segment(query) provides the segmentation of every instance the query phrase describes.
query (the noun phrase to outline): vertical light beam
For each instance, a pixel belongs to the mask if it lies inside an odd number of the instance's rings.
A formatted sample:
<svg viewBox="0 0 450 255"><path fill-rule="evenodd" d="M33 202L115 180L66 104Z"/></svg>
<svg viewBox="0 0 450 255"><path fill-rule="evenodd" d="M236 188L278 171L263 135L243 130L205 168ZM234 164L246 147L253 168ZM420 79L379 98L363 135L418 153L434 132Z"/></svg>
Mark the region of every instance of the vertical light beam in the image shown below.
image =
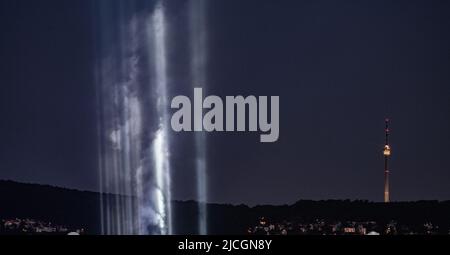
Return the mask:
<svg viewBox="0 0 450 255"><path fill-rule="evenodd" d="M123 1L116 2L106 1L95 1L97 28L95 32L98 58L96 66L96 75L98 108L99 148L99 171L101 195L100 204L102 234L172 234L169 150L167 95L168 78L166 41L167 25L162 0L148 12L137 11L131 2ZM145 77L153 77L150 81Z"/></svg>
<svg viewBox="0 0 450 255"><path fill-rule="evenodd" d="M206 15L206 0L190 0L189 24L190 26L191 74L191 83L193 87L202 87L205 92L207 79L206 73L207 55L207 38ZM203 235L207 234L207 208L206 204L207 200L207 172L206 149L207 143L204 131L195 133L196 161L195 161L197 185L198 217L198 224L199 234Z"/></svg>
<svg viewBox="0 0 450 255"><path fill-rule="evenodd" d="M151 21L152 25L154 50L153 48L155 63L154 62L155 74L155 91L157 98L157 113L159 117L159 127L153 142L154 164L156 175L156 183L158 191L156 195L158 201L157 205L161 219L160 228L163 234L172 234L171 213L170 171L167 130L169 121L167 90L167 64L166 41L166 22L165 18L164 7L161 0L156 7Z"/></svg>

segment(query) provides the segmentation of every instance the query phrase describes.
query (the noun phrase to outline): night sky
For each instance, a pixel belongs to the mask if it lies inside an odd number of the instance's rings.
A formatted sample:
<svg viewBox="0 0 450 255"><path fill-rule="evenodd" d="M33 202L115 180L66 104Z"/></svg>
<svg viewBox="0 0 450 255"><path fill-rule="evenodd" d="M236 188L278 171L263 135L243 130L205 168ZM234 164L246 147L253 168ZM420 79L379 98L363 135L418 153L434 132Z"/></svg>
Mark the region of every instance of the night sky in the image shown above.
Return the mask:
<svg viewBox="0 0 450 255"><path fill-rule="evenodd" d="M259 143L259 133L208 133L208 153L209 201L222 203L273 204L292 203L299 199L364 199L381 201L383 197L383 172L384 118L391 118L391 200L450 199L450 3L446 1L284 1L254 0L250 1L211 1L208 10L208 93L221 96L248 95L280 96L280 139L275 143ZM77 0L66 1L0 0L0 178L32 183L39 183L86 190L98 190L96 107L94 64L96 59L94 26L95 18L91 1ZM191 134L173 134L173 188L176 199L193 199L195 191ZM172 2L172 26L181 23L185 1ZM191 93L192 86L181 82L170 90L173 95ZM184 61L186 57L174 50L172 61ZM173 36L183 43L184 33Z"/></svg>

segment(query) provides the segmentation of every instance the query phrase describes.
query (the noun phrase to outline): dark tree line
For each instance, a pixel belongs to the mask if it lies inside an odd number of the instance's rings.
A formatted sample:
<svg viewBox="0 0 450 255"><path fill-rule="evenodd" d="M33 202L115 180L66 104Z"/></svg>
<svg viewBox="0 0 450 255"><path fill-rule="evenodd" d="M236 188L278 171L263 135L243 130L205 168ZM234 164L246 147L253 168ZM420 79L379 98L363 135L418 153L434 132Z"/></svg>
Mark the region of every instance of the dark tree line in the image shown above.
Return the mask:
<svg viewBox="0 0 450 255"><path fill-rule="evenodd" d="M243 205L208 204L208 231L212 234L244 234L247 228L255 224L262 215L276 222L286 221L286 220L299 222L320 219L331 221L376 221L380 224L386 224L392 220L408 225L419 225L429 222L438 225L443 229L450 229L450 201L429 201L378 203L360 200L353 201L347 200L329 200L319 201L301 200L291 205L275 206L266 205L251 207ZM10 181L0 181L0 219L17 218L28 218L51 222L75 228L83 227L87 229L87 233L94 234L100 233L100 193L64 189L45 185L23 184ZM197 203L193 201L177 201L173 203L174 229L176 233L183 234L197 233Z"/></svg>

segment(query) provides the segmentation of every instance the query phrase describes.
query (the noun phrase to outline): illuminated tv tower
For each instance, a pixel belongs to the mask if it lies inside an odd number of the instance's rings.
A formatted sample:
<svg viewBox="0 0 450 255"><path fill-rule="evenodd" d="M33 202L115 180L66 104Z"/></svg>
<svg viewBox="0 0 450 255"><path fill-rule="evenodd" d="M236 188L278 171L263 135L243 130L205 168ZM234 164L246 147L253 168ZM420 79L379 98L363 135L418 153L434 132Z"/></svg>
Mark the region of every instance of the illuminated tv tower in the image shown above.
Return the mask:
<svg viewBox="0 0 450 255"><path fill-rule="evenodd" d="M391 154L391 150L388 139L390 130L389 129L389 120L387 117L385 120L385 143L383 153L385 162L384 173L384 202L387 203L390 201L389 188L389 175L388 160Z"/></svg>

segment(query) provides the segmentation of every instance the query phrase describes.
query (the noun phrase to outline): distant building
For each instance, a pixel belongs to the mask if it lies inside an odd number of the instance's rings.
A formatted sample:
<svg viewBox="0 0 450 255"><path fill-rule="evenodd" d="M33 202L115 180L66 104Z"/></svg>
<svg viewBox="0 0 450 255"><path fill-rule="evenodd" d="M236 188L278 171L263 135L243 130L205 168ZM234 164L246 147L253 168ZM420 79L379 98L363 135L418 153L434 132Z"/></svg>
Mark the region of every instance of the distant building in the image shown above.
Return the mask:
<svg viewBox="0 0 450 255"><path fill-rule="evenodd" d="M350 234L354 234L356 231L354 227L345 227L344 229L344 233Z"/></svg>

